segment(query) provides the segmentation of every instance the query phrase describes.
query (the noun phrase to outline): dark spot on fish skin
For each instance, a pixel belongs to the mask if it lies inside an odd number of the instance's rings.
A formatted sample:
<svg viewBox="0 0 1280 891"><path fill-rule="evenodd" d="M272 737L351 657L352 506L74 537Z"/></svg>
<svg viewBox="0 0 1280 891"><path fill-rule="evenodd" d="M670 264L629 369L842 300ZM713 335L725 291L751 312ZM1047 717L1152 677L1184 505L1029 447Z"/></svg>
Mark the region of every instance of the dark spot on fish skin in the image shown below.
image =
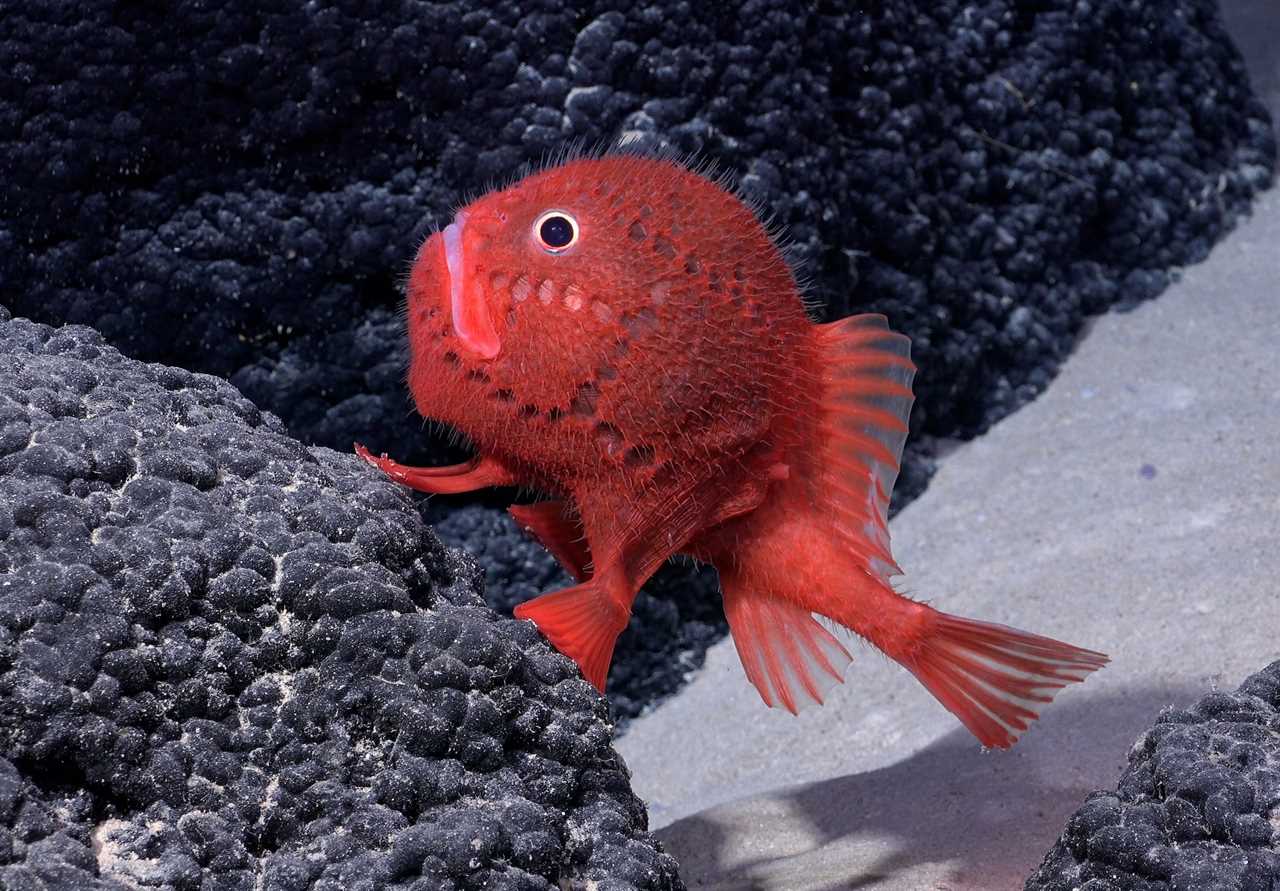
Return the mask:
<svg viewBox="0 0 1280 891"><path fill-rule="evenodd" d="M624 439L620 430L613 425L606 422L599 422L594 429L595 436L608 455L612 455L621 450L624 443Z"/></svg>
<svg viewBox="0 0 1280 891"><path fill-rule="evenodd" d="M647 218L653 214L653 209L650 205L646 204L640 207L639 213L642 218Z"/></svg>
<svg viewBox="0 0 1280 891"><path fill-rule="evenodd" d="M461 363L459 356L455 353L451 351L444 353L443 359L445 363L452 367L459 367Z"/></svg>
<svg viewBox="0 0 1280 891"><path fill-rule="evenodd" d="M559 421L565 414L561 408L557 406L558 407L553 407L548 411L546 416L548 421L553 422Z"/></svg>
<svg viewBox="0 0 1280 891"><path fill-rule="evenodd" d="M518 412L518 416L523 419L531 419L535 417L540 413L536 405L526 404L521 406Z"/></svg>
<svg viewBox="0 0 1280 891"><path fill-rule="evenodd" d="M653 246L654 252L668 259L674 259L676 255L676 250L672 242L662 235L656 235L653 240Z"/></svg>
<svg viewBox="0 0 1280 891"><path fill-rule="evenodd" d="M1157 474L1157 470L1155 466L1151 464L1143 464L1138 471L1141 478L1149 480L1155 478Z"/></svg>
<svg viewBox="0 0 1280 891"><path fill-rule="evenodd" d="M740 282L745 282L747 278L744 268L740 265L735 265L733 273L735 279Z"/></svg>
<svg viewBox="0 0 1280 891"><path fill-rule="evenodd" d="M570 407L574 414L583 417L591 417L595 415L597 401L599 396L598 386L593 382L587 382L580 385L576 394L571 402Z"/></svg>
<svg viewBox="0 0 1280 891"><path fill-rule="evenodd" d="M508 328L515 328L518 322L518 316L515 310L513 309L506 314L506 320Z"/></svg>
<svg viewBox="0 0 1280 891"><path fill-rule="evenodd" d="M509 389L503 388L494 391L490 393L490 397L500 402L507 403L513 402L515 398L513 391Z"/></svg>
<svg viewBox="0 0 1280 891"><path fill-rule="evenodd" d="M491 381L487 373L479 369L473 369L467 372L467 378L472 381L487 384Z"/></svg>
<svg viewBox="0 0 1280 891"><path fill-rule="evenodd" d="M677 475L676 470L671 462L667 461L655 467L650 477L650 483L659 488L667 488L675 483Z"/></svg>
<svg viewBox="0 0 1280 891"><path fill-rule="evenodd" d="M641 221L634 221L629 229L629 234L632 239L636 241L643 241L647 236L647 232Z"/></svg>
<svg viewBox="0 0 1280 891"><path fill-rule="evenodd" d="M709 271L709 287L713 292L720 293L724 290L722 281L722 276L718 270L713 269Z"/></svg>
<svg viewBox="0 0 1280 891"><path fill-rule="evenodd" d="M620 358L627 355L630 347L629 342L626 338L619 338L613 347L613 351L616 357Z"/></svg>
<svg viewBox="0 0 1280 891"><path fill-rule="evenodd" d="M643 307L633 313L629 313L622 318L624 326L632 337L640 337L657 326L657 315L653 310L647 307Z"/></svg>
<svg viewBox="0 0 1280 891"><path fill-rule="evenodd" d="M698 274L701 270L701 263L697 256L693 255L689 255L686 259L685 264L685 269L689 274L694 275Z"/></svg>
<svg viewBox="0 0 1280 891"><path fill-rule="evenodd" d="M615 380L618 376L617 369L612 365L607 363L597 368L597 377L602 380Z"/></svg>
<svg viewBox="0 0 1280 891"><path fill-rule="evenodd" d="M655 459L655 450L653 446L645 445L629 447L624 454L624 463L630 467L642 467L652 465Z"/></svg>

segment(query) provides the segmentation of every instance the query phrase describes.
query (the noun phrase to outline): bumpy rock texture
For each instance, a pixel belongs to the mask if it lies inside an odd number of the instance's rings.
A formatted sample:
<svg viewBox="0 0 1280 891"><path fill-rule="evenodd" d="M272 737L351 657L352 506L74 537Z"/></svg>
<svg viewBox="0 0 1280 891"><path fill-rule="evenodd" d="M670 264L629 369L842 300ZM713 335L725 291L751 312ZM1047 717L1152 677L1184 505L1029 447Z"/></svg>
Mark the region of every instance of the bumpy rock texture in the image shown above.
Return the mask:
<svg viewBox="0 0 1280 891"><path fill-rule="evenodd" d="M607 704L528 624L498 617L482 602L475 562L438 542L402 491L353 457L297 443L278 422L220 379L124 358L88 328L55 329L11 317L0 307L0 886L8 890L85 888L328 889L442 889L681 888L674 862L645 834L646 815L610 742Z"/></svg>
<svg viewBox="0 0 1280 891"><path fill-rule="evenodd" d="M1071 819L1065 831L1026 886L1027 891L1275 891L1280 888L1280 661L1246 680L1236 693L1212 692L1188 710L1167 710L1135 746L1115 792L1095 792Z"/></svg>
<svg viewBox="0 0 1280 891"><path fill-rule="evenodd" d="M612 0L519 2L250 3L182 6L42 0L5 10L0 25L0 271L19 312L50 322L91 322L130 354L229 377L303 440L346 450L355 438L410 462L446 458L411 415L401 379L398 282L419 241L464 195L571 140L608 141L625 132L715 159L788 231L794 256L828 315L879 309L910 335L922 369L900 499L920 491L929 473L928 438L971 435L1035 395L1070 348L1086 315L1157 294L1173 268L1199 259L1271 177L1275 140L1210 0L1075 0L813 4L751 0L740 7L661 0L620 13ZM686 636L661 633L662 621L641 636L646 662L673 667L652 689L673 687L688 660ZM508 551L513 525L497 539L463 538L497 580L524 572ZM704 582L683 602L660 596L640 604L685 622L714 590ZM622 713L647 696L614 679ZM533 576L553 573L545 555ZM460 524L489 529L493 518Z"/></svg>

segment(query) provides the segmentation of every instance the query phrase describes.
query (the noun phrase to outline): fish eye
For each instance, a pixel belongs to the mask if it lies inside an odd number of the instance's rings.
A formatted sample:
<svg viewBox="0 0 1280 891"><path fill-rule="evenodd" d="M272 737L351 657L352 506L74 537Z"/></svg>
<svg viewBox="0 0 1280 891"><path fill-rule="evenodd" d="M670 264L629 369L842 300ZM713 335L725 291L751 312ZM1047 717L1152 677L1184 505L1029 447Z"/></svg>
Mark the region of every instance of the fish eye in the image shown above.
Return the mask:
<svg viewBox="0 0 1280 891"><path fill-rule="evenodd" d="M572 215L560 210L548 210L541 214L533 223L533 233L540 246L546 251L554 254L564 252L578 241L579 231L577 222Z"/></svg>

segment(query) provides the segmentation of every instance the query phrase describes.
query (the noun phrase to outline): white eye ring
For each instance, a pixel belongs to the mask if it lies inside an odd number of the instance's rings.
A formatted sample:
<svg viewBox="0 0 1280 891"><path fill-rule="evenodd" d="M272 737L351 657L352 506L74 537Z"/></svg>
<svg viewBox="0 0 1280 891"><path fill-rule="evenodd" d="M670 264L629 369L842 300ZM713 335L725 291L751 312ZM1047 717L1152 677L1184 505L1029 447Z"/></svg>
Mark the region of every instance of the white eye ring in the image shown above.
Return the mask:
<svg viewBox="0 0 1280 891"><path fill-rule="evenodd" d="M564 253L577 243L579 236L578 223L573 215L563 210L554 209L545 211L536 218L532 227L533 238L542 250L552 254ZM564 226L557 224L557 219L568 224L568 232L564 233ZM563 240L567 233L567 240Z"/></svg>

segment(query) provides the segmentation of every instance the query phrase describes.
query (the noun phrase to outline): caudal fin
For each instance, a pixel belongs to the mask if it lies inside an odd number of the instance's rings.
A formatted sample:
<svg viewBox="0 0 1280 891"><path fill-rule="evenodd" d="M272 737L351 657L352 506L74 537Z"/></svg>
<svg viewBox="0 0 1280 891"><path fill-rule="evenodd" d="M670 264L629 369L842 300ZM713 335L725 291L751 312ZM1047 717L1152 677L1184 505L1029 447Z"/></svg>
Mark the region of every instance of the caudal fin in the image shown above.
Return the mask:
<svg viewBox="0 0 1280 891"><path fill-rule="evenodd" d="M1059 690L1109 663L1107 655L997 624L959 618L927 608L931 616L918 643L908 654L894 656L987 747L1009 748Z"/></svg>

